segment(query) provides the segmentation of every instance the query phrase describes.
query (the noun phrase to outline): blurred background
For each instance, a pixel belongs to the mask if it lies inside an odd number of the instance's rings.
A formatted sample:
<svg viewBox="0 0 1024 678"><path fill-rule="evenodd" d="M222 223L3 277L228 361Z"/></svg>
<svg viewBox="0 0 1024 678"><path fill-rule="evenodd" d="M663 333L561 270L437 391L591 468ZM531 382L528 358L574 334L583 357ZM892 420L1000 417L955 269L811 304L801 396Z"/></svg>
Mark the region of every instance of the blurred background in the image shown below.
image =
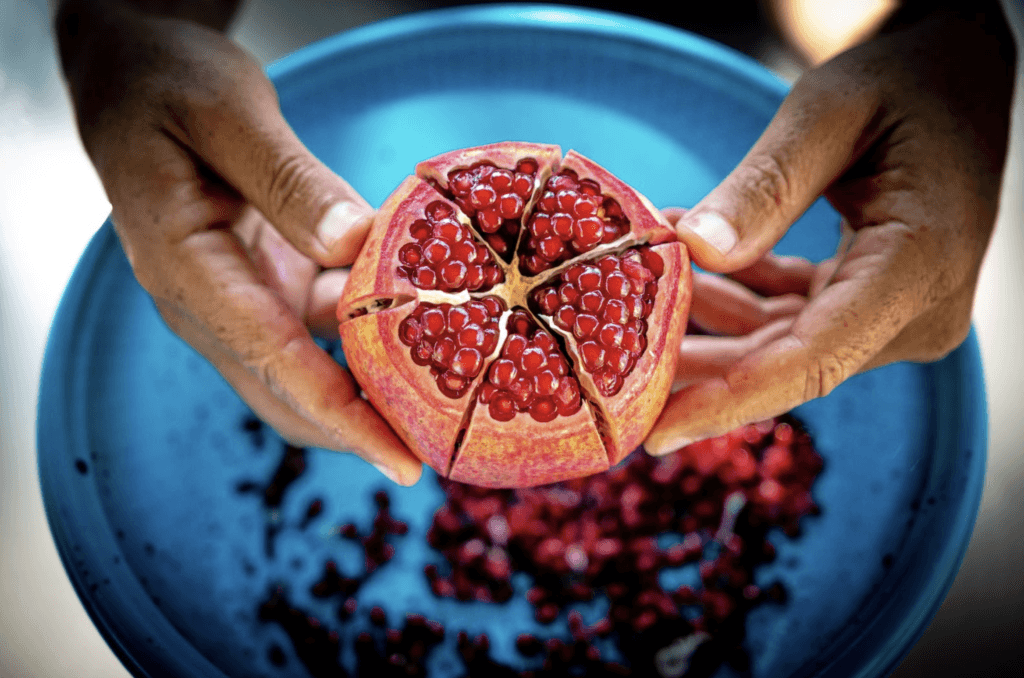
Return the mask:
<svg viewBox="0 0 1024 678"><path fill-rule="evenodd" d="M0 0L0 678L115 677L127 674L92 625L64 573L46 523L35 466L35 413L39 376L47 332L64 287L87 242L109 213L109 204L77 137L68 99L58 67L47 0ZM1024 397L1024 361L1019 358L1024 322L1024 111L1019 65L1012 134L999 218L978 289L974 317L985 366L990 426L989 465L980 515L964 564L945 602L925 634L894 676L1024 676ZM564 3L622 11L675 24L724 43L755 58L791 83L809 66L822 61L871 34L894 4L885 0L720 0L710 3L655 3L576 2ZM264 63L339 31L406 12L463 3L435 2L321 2L314 0L249 0L234 23L233 37ZM1024 16L1018 1L1003 0L1020 46Z"/></svg>

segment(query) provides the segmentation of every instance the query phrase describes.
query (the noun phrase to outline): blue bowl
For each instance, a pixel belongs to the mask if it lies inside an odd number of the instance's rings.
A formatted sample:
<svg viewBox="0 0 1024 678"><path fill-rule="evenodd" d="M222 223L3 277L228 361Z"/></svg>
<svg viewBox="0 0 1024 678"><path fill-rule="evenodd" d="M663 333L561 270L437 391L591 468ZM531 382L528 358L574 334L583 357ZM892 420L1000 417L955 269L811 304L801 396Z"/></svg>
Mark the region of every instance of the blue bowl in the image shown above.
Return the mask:
<svg viewBox="0 0 1024 678"><path fill-rule="evenodd" d="M328 526L371 520L372 494L386 483L356 457L311 449L306 470L270 512L248 489L268 480L281 458L282 441L248 422L248 410L210 366L166 328L133 276L108 221L93 239L69 283L52 328L43 369L38 416L39 470L49 522L69 577L96 626L136 676L307 676L280 628L259 622L257 610L273 582L291 582L294 601L330 619L332 612L307 592L326 560L354 558ZM753 61L698 37L652 23L605 13L547 6L488 6L412 15L355 30L305 48L270 67L286 117L312 151L378 205L419 160L447 150L508 139L554 142L592 157L662 206L693 204L726 175L759 135L786 93L786 86ZM781 581L790 592L787 604L758 607L748 618L747 641L754 676L882 676L892 669L919 636L948 590L967 544L981 496L986 444L986 411L978 347L973 333L959 350L934 365L898 364L852 378L827 397L798 408L827 464L813 491L824 513L807 520L798 539L772 535L779 557L758 572L758 583ZM419 611L474 633L490 630L495 658L512 661L514 635L538 630L524 602L507 605L498 621L482 607L432 599L420 571L430 557L422 538L442 494L429 473L414 489L389 488L395 513L410 524L410 534L392 565L360 591L360 606L383 605L391 615ZM776 250L822 260L838 242L838 217L823 201L802 216ZM298 529L308 504L321 496L325 512L305 529ZM455 665L440 652L431 667L439 676ZM272 663L267 647L284 648Z"/></svg>

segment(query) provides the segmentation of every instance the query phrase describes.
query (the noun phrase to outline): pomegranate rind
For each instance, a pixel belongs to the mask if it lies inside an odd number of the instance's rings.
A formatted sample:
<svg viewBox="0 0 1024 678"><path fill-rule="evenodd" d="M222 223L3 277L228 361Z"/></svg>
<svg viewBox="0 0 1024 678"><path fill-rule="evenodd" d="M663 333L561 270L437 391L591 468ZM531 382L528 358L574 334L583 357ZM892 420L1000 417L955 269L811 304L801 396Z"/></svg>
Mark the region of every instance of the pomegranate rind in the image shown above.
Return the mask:
<svg viewBox="0 0 1024 678"><path fill-rule="evenodd" d="M535 181L535 193L557 165L561 155L561 148L556 145L521 142L500 142L487 145L445 153L419 163L416 167L415 174L428 181L435 182L442 190L448 190L448 172L459 169L467 169L479 163L488 163L508 169L515 169L517 161L526 158L532 158L538 162L537 176L541 181Z"/></svg>
<svg viewBox="0 0 1024 678"><path fill-rule="evenodd" d="M481 375L460 399L449 398L440 392L428 368L414 363L408 347L401 343L398 333L398 325L413 309L412 304L350 319L340 325L340 338L349 368L373 405L391 425L395 432L420 460L442 473L449 467L455 442Z"/></svg>
<svg viewBox="0 0 1024 678"><path fill-rule="evenodd" d="M619 392L611 397L601 396L590 374L581 368L577 342L574 337L565 334L569 351L576 365L575 372L583 388L605 414L606 433L610 439L608 454L610 464L615 465L643 443L662 410L670 392L679 356L679 347L685 332L691 298L692 276L688 254L685 246L677 241L651 247L652 251L660 255L664 264L664 273L658 281L658 290L651 314L647 319L647 347L638 360L632 372L627 375Z"/></svg>
<svg viewBox="0 0 1024 678"><path fill-rule="evenodd" d="M633 241L642 241L651 244L667 243L676 240L677 236L669 223L657 208L642 194L621 180L597 163L571 149L561 161L561 168L574 170L581 179L590 178L600 183L602 195L614 197L619 203L630 225L630 230L627 238Z"/></svg>
<svg viewBox="0 0 1024 678"><path fill-rule="evenodd" d="M340 321L344 322L355 309L366 307L375 299L406 299L421 296L424 291L416 287L407 279L397 275L398 253L402 246L415 240L409 232L409 227L415 219L423 217L424 210L431 202L440 201L451 205L458 220L470 228L469 220L456 205L442 196L429 184L416 176L408 176L387 199L375 216L366 240L353 266L338 306L337 314Z"/></svg>
<svg viewBox="0 0 1024 678"><path fill-rule="evenodd" d="M526 412L519 413L510 421L498 422L489 415L486 405L477 403L449 476L453 480L493 488L528 487L581 477L606 470L610 464L591 414L585 406L573 415L561 416L550 422L542 423L535 420Z"/></svg>

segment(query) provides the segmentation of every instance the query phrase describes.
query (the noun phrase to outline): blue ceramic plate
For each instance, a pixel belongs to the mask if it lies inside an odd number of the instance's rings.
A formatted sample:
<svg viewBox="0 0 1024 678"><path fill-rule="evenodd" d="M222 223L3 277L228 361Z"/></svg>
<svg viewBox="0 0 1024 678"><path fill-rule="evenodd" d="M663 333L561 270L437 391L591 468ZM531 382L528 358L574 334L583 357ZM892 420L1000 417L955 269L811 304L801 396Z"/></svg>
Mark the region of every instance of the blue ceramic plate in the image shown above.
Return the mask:
<svg viewBox="0 0 1024 678"><path fill-rule="evenodd" d="M39 410L39 467L48 517L70 579L96 624L126 665L139 676L306 676L281 628L259 622L257 609L273 582L292 582L294 601L332 620L332 612L307 592L328 558L352 559L329 526L370 520L373 492L386 482L355 457L313 450L306 456L307 470L270 511L249 488L266 483L282 459L282 442L247 422L248 411L213 369L165 328L131 272L108 222L99 230L73 275L53 326L43 370ZM419 160L450 149L509 139L551 142L588 154L662 206L693 204L727 173L761 132L786 92L785 84L740 55L681 31L609 14L549 7L462 8L410 16L352 31L306 48L271 67L286 116L308 146L377 205ZM790 593L787 604L758 607L749 617L747 642L754 676L879 676L889 671L914 642L947 592L968 541L981 494L986 441L984 393L977 344L973 334L961 348L936 365L894 365L852 379L829 396L798 409L827 464L813 489L823 515L807 519L799 539L777 538L778 559L758 573L758 582L782 581ZM428 557L422 536L441 495L430 473L412 490L390 489L395 514L408 521L411 531L393 564L360 591L360 607L383 604L390 614L425 612L473 633L496 628L494 619L472 605L439 605L429 596L420 570ZM818 259L830 256L838 240L838 218L825 203L818 203L796 224L777 249ZM510 641L518 632L538 630L524 606L506 608L492 644L497 659L515 657ZM312 499L323 498L323 514L299 530ZM439 654L431 667L441 674L455 666Z"/></svg>

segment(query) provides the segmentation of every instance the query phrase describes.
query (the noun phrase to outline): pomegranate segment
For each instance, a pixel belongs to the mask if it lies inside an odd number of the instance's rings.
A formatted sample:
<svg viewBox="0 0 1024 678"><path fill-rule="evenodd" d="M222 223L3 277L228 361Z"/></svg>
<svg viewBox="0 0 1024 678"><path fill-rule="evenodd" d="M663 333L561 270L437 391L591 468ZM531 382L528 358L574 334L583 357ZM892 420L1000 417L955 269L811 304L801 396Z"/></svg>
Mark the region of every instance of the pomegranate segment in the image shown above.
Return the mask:
<svg viewBox="0 0 1024 678"><path fill-rule="evenodd" d="M434 200L425 206L422 217L412 221L407 229L412 239L398 250L398 276L408 278L412 284L420 289L456 292L466 289L473 291L491 287L504 281L504 273L485 246L475 241L468 227L458 219L455 208L449 203L441 200Z"/></svg>
<svg viewBox="0 0 1024 678"><path fill-rule="evenodd" d="M395 432L424 463L443 472L451 463L452 452L472 401L475 386L482 378L482 374L471 380L461 397L453 397L440 389L435 375L427 367L416 364L406 342L410 336L403 324L413 309L412 305L406 304L398 307L355 317L340 324L340 336L348 367L377 411L387 412L387 420Z"/></svg>
<svg viewBox="0 0 1024 678"><path fill-rule="evenodd" d="M505 309L505 303L494 295L459 305L420 303L398 325L398 339L410 349L410 357L416 365L428 368L439 389L446 397L457 399L464 395L473 381L481 372L486 360L497 348L499 339L498 319Z"/></svg>
<svg viewBox="0 0 1024 678"><path fill-rule="evenodd" d="M534 291L531 301L536 311L550 318L553 326L575 340L580 358L580 367L591 375L600 394L609 397L617 394L647 347L647 319L653 310L658 289L658 279L664 274L664 263L659 255L648 247L638 247L619 254L609 254L595 260L577 263L569 267L549 285Z"/></svg>
<svg viewBox="0 0 1024 678"><path fill-rule="evenodd" d="M567 338L566 345L574 364L584 367L575 371L584 392L591 394L604 416L601 426L613 466L644 441L653 422L651 416L660 413L669 394L675 371L681 341L685 332L691 293L691 277L689 259L685 246L676 241L650 247L645 257L642 248L627 251L620 266L628 270L633 257L638 255L652 275L660 266L662 274L655 281L657 289L649 289L645 282L645 292L655 300L648 315L642 321L646 328L635 363L615 394L610 397L602 379L608 379L609 355L621 357L621 353L606 351L604 365L594 373L586 368L582 344L573 335ZM632 318L624 328L620 347L632 354L638 348L631 342L630 323L637 322ZM609 332L603 339L614 345L617 336ZM597 342L603 341L599 331Z"/></svg>
<svg viewBox="0 0 1024 678"><path fill-rule="evenodd" d="M579 411L582 404L579 383L570 372L569 364L553 336L544 329L539 328L527 312L517 308L508 319L509 333L500 355L490 366L488 376L479 390L478 400L481 405L486 405L488 414L496 421L510 421L519 413L527 413L537 422L549 422L560 416L569 416Z"/></svg>
<svg viewBox="0 0 1024 678"><path fill-rule="evenodd" d="M629 222L617 200L602 193L601 185L592 178L580 178L575 170L563 169L548 180L527 225L527 235L523 243L521 271L529 275L535 275L575 256L590 251L600 244L613 242L629 232Z"/></svg>

